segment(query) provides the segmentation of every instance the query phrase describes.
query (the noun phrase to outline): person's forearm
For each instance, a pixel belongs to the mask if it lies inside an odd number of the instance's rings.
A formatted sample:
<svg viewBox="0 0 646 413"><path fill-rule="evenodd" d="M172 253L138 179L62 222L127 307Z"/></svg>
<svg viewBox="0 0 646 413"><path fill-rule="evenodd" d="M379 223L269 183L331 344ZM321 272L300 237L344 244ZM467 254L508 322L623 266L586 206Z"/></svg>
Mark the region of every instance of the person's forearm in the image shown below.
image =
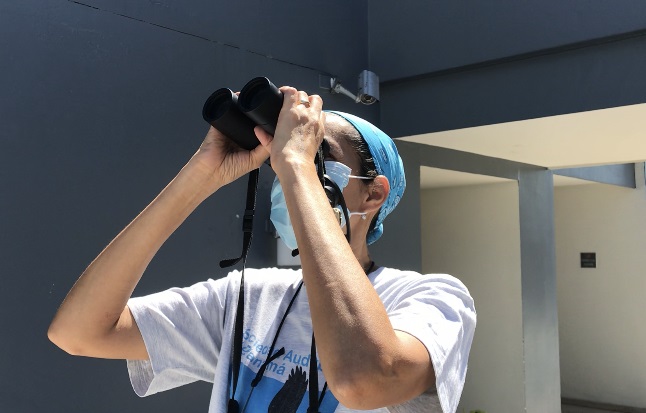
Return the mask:
<svg viewBox="0 0 646 413"><path fill-rule="evenodd" d="M368 404L375 401L357 397L357 393L367 393L392 379L395 372L394 364L397 353L397 338L381 301L341 231L336 229L338 224L329 206L326 196L320 186L313 165L297 165L295 169L291 169L280 176L281 184L290 190L284 192L297 238L316 339L317 348L328 383L339 400L360 399ZM346 398L345 392L355 393Z"/></svg>
<svg viewBox="0 0 646 413"><path fill-rule="evenodd" d="M60 307L49 329L49 336L55 343L69 352L83 355L87 349L102 340L115 328L130 296L150 261L161 246L174 231L180 225L209 193L204 193L200 175L186 167L178 175L143 212L135 219L110 243L90 265L75 284Z"/></svg>

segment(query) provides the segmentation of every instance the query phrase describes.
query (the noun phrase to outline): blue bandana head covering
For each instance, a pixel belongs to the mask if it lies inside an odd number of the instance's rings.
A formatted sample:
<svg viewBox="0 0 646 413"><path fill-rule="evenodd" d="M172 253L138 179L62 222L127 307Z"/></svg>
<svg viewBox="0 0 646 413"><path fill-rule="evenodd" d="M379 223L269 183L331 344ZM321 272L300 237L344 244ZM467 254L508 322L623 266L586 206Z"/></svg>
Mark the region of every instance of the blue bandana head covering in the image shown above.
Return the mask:
<svg viewBox="0 0 646 413"><path fill-rule="evenodd" d="M370 123L360 118L350 114L334 111L326 111L338 115L345 119L356 129L367 144L374 161L378 174L383 175L388 179L390 186L390 191L386 200L382 206L376 220L374 228L367 235L367 244L370 245L380 238L383 233L383 222L386 216L395 209L404 193L406 182L403 164L402 160L392 139L382 131Z"/></svg>

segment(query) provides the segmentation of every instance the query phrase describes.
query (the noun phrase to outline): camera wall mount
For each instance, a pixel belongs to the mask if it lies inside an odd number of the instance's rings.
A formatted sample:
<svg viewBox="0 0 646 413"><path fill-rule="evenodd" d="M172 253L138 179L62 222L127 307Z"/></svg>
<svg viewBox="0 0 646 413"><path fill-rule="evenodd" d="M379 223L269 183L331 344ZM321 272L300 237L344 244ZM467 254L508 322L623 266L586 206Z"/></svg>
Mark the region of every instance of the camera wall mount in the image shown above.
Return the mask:
<svg viewBox="0 0 646 413"><path fill-rule="evenodd" d="M354 100L357 103L361 103L367 105L373 104L379 100L379 78L375 73L368 70L363 70L358 77L358 91L356 95L351 92L343 86L338 78L325 75L319 75L319 88L328 90L331 94L342 94L347 96Z"/></svg>

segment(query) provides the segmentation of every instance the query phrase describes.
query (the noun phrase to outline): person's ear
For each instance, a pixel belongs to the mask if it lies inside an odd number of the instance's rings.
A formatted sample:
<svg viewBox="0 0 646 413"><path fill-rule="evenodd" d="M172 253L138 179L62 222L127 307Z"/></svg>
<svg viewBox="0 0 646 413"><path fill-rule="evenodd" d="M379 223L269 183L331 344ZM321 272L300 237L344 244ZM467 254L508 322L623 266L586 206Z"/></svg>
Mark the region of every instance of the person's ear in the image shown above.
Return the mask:
<svg viewBox="0 0 646 413"><path fill-rule="evenodd" d="M378 211L385 202L390 192L390 187L388 179L383 175L378 175L368 187L368 193L364 201L363 211L368 212Z"/></svg>

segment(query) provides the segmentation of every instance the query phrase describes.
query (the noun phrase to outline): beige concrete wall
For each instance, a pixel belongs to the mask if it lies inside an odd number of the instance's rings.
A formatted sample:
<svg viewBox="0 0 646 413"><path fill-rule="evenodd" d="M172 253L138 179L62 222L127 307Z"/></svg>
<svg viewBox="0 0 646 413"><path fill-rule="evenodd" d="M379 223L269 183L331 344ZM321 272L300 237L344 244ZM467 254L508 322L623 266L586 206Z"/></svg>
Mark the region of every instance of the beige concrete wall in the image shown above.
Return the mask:
<svg viewBox="0 0 646 413"><path fill-rule="evenodd" d="M646 191L643 187L637 190L598 184L555 187L555 221L562 393L563 397L646 408L646 229ZM475 300L478 313L478 323L470 359L467 381L458 413L479 409L489 412L514 413L524 410L522 331L520 292L520 266L517 183L511 183L424 190L421 195L422 251L424 272L445 272L457 276L468 286ZM580 252L597 252L597 269L580 269Z"/></svg>
<svg viewBox="0 0 646 413"><path fill-rule="evenodd" d="M565 397L646 408L646 191L642 188L636 190L596 184L555 188L555 218L562 393ZM580 269L580 252L597 252L597 269Z"/></svg>
<svg viewBox="0 0 646 413"><path fill-rule="evenodd" d="M467 380L458 413L479 409L491 413L516 413L524 411L525 404L523 370L522 327L520 289L520 266L518 188L516 181L507 183L426 190L421 192L422 254L422 267L425 272L449 273L461 279L469 289L474 298L478 315L478 321L469 362Z"/></svg>

